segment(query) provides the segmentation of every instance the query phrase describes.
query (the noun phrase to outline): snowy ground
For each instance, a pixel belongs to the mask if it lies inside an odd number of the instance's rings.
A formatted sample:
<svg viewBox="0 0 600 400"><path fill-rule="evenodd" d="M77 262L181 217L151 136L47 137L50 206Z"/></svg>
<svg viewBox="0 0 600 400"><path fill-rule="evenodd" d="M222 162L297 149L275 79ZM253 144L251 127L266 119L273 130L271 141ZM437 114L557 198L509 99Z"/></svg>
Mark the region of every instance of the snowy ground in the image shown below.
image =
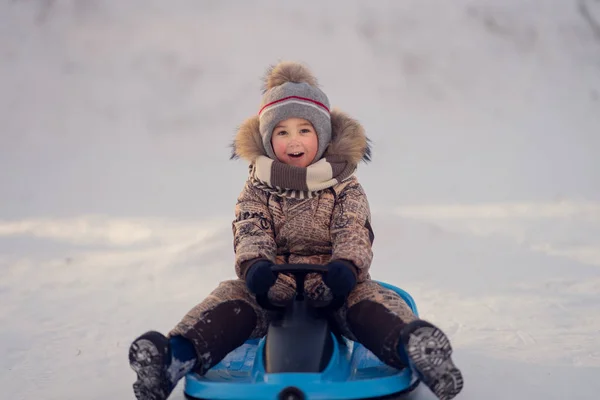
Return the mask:
<svg viewBox="0 0 600 400"><path fill-rule="evenodd" d="M133 399L126 351L132 338L147 329L167 330L222 279L233 277L230 222L236 197L245 179L246 165L228 160L230 143L238 123L258 110L260 78L266 66L280 59L303 60L313 68L333 104L361 120L374 142L374 163L361 167L359 176L370 197L376 234L373 277L396 283L414 295L423 316L441 325L450 335L467 383L460 399L595 399L600 388L600 129L600 0L475 0L287 2L129 0L1 0L0 5L0 384L5 399ZM432 399L427 389L419 389L410 399ZM173 398L183 400L180 386Z"/></svg>

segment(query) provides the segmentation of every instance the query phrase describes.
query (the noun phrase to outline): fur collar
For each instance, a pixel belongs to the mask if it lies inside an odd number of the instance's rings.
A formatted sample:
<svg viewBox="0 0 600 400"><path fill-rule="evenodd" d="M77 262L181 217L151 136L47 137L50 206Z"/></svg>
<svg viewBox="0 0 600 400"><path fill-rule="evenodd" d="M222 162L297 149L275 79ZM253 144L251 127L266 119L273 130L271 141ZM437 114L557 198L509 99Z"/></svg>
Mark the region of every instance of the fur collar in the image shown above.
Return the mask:
<svg viewBox="0 0 600 400"><path fill-rule="evenodd" d="M345 160L357 166L361 160L367 162L371 160L371 150L370 141L366 136L364 129L360 123L346 114L335 109L331 111L332 135L332 140L324 154L324 157L333 155L342 156ZM255 162L256 158L261 155L266 156L259 128L259 121L258 116L253 116L242 123L233 141L231 159L241 158L247 161L251 164Z"/></svg>

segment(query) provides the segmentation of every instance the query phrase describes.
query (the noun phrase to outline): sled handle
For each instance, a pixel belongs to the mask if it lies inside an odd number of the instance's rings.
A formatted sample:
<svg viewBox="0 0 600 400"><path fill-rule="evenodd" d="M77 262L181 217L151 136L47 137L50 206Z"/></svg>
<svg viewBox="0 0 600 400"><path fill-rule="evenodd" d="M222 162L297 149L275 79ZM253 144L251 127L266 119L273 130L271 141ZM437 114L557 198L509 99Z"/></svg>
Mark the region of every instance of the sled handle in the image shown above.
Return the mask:
<svg viewBox="0 0 600 400"><path fill-rule="evenodd" d="M279 273L289 273L302 272L311 273L311 272L324 274L328 272L329 269L327 265L301 263L300 263L298 264L276 264L271 267L271 271Z"/></svg>

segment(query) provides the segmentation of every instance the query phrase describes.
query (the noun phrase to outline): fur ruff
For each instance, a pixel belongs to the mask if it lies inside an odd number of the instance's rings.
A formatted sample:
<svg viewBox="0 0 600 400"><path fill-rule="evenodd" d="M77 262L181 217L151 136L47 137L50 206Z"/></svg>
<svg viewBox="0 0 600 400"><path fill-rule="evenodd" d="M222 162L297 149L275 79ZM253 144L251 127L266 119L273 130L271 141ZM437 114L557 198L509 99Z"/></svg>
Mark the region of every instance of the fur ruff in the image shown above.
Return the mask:
<svg viewBox="0 0 600 400"><path fill-rule="evenodd" d="M343 157L344 160L356 165L361 161L367 162L371 160L371 147L370 142L365 133L364 129L360 123L346 114L335 109L331 111L332 133L332 139L327 149L324 154L324 157L334 155ZM259 121L258 116L253 116L242 123L238 130L233 142L231 159L236 159L241 158L253 164L258 156L267 156L262 142L262 138L259 129Z"/></svg>

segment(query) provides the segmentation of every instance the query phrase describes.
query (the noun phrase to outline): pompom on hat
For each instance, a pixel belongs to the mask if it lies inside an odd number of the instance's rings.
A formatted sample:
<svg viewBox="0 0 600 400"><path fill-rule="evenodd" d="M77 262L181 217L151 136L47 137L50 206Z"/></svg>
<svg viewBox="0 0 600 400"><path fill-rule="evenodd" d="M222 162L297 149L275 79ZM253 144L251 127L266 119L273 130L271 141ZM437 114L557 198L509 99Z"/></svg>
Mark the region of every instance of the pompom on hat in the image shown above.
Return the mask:
<svg viewBox="0 0 600 400"><path fill-rule="evenodd" d="M323 155L332 139L332 126L329 100L323 91L318 88L317 80L304 65L293 62L282 62L268 69L265 79L264 93L258 115L259 119L259 128L265 151L270 158L277 160L271 143L272 133L278 123L289 118L301 118L310 121L316 130L318 139L318 147L316 156L312 163L318 161Z"/></svg>

